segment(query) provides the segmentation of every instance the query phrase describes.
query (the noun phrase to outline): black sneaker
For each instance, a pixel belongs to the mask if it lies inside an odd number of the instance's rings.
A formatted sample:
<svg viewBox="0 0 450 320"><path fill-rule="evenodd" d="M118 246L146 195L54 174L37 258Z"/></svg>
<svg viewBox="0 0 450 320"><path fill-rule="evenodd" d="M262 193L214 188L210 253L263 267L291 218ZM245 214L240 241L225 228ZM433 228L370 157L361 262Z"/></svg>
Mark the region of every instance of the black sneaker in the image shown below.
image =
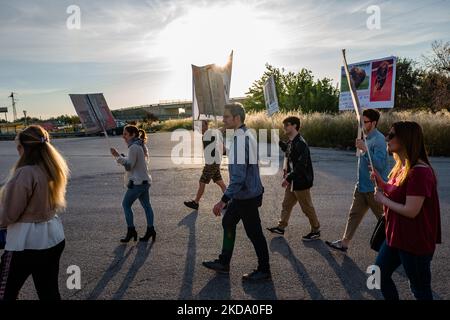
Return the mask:
<svg viewBox="0 0 450 320"><path fill-rule="evenodd" d="M277 226L277 227L268 228L266 229L272 233L275 233L280 235L284 235L285 231L284 229Z"/></svg>
<svg viewBox="0 0 450 320"><path fill-rule="evenodd" d="M184 204L184 205L192 209L197 210L199 209L199 204L193 200L189 201L185 201Z"/></svg>
<svg viewBox="0 0 450 320"><path fill-rule="evenodd" d="M333 242L325 241L325 242L328 246L335 250L346 253L348 249L348 247L343 246L342 241L343 240L338 240Z"/></svg>
<svg viewBox="0 0 450 320"><path fill-rule="evenodd" d="M269 280L271 279L271 275L270 271L268 272L263 272L258 270L254 270L253 272L243 275L242 280L245 281L260 281Z"/></svg>
<svg viewBox="0 0 450 320"><path fill-rule="evenodd" d="M320 231L316 231L318 232L311 232L308 234L302 237L302 240L305 241L311 241L318 240L320 237Z"/></svg>
<svg viewBox="0 0 450 320"><path fill-rule="evenodd" d="M229 274L230 269L229 265L226 265L222 264L219 260L216 260L212 261L206 261L202 263L203 266L207 268L215 271L219 273L225 274Z"/></svg>

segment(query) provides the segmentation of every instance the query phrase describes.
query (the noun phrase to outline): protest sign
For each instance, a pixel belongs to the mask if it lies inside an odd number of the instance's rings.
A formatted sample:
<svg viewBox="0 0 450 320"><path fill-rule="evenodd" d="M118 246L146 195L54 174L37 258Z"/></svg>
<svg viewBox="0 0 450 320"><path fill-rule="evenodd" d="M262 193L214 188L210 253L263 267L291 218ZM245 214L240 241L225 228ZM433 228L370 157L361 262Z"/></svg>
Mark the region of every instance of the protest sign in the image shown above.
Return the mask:
<svg viewBox="0 0 450 320"><path fill-rule="evenodd" d="M233 58L233 52L232 52L225 66L219 66L215 64L200 67L192 65L193 79L193 116L194 120L198 120L201 115L217 117L223 114L225 104L229 102L231 78Z"/></svg>
<svg viewBox="0 0 450 320"><path fill-rule="evenodd" d="M348 65L350 76L353 80L358 98L362 109L371 108L393 108L394 104L395 90L396 64L396 57L386 57L388 58L379 59L356 63ZM354 108L346 73L343 66L341 73L341 91L339 99L339 110L353 110Z"/></svg>
<svg viewBox="0 0 450 320"><path fill-rule="evenodd" d="M71 94L69 95L76 111L85 129L86 133L95 133L116 128L116 123L112 114L102 93L97 94Z"/></svg>
<svg viewBox="0 0 450 320"><path fill-rule="evenodd" d="M270 116L279 111L279 107L276 89L274 77L275 76L271 75L266 82L263 87L265 103L268 114Z"/></svg>

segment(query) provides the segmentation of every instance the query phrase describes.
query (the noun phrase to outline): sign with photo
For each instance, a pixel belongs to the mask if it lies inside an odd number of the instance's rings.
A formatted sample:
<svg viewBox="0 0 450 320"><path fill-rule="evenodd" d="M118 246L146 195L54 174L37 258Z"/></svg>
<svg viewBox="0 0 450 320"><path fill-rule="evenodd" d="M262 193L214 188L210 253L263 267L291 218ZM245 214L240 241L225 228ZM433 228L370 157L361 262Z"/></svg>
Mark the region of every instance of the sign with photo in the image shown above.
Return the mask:
<svg viewBox="0 0 450 320"><path fill-rule="evenodd" d="M105 130L115 129L117 125L113 116L102 93L98 94L71 94L69 95L82 124L84 126L86 133L96 133Z"/></svg>
<svg viewBox="0 0 450 320"><path fill-rule="evenodd" d="M396 65L396 57L388 57L386 58L350 64L349 69L350 75L355 85L359 101L362 109L373 108L394 108L395 87ZM339 101L339 110L353 110L354 108L349 88L348 81L345 74L344 67L341 68L341 91Z"/></svg>

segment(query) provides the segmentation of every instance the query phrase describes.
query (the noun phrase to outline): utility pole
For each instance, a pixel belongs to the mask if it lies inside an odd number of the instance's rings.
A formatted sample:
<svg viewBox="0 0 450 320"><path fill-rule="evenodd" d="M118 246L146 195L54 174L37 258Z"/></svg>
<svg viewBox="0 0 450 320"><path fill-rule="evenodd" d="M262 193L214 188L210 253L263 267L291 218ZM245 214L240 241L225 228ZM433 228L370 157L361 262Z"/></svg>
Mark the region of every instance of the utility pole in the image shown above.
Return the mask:
<svg viewBox="0 0 450 320"><path fill-rule="evenodd" d="M13 113L13 121L16 122L17 120L16 102L15 95L17 93L12 92L11 93L9 97L9 99L10 97L12 101Z"/></svg>
<svg viewBox="0 0 450 320"><path fill-rule="evenodd" d="M27 111L23 110L24 118L25 127L26 126L28 126L27 115Z"/></svg>

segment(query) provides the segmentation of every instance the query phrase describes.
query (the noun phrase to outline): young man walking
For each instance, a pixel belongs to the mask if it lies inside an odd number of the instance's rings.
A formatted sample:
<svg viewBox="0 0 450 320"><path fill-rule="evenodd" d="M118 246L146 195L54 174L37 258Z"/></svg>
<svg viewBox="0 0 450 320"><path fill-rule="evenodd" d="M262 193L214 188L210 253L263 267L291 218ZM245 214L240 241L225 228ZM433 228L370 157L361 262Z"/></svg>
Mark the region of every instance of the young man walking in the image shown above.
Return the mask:
<svg viewBox="0 0 450 320"><path fill-rule="evenodd" d="M202 262L205 267L221 273L229 273L231 260L235 243L236 231L237 224L242 220L246 233L253 245L258 259L258 266L256 270L243 276L243 281L254 281L267 280L271 278L268 247L262 229L258 208L262 205L263 189L260 177L257 155L257 147L256 142L244 124L245 118L245 111L240 103L225 105L223 121L225 128L234 130L233 138L228 152L230 183L222 198L214 207L213 211L216 216L220 216L223 209L227 207L222 219L222 223L224 232L222 252L217 260Z"/></svg>
<svg viewBox="0 0 450 320"><path fill-rule="evenodd" d="M205 164L199 182L199 186L196 195L195 199L184 202L184 205L192 209L197 210L199 209L199 204L200 200L204 194L206 185L210 183L211 180L221 188L222 193L226 191L226 186L223 180L221 175L220 168L221 163L220 160L217 162L215 151L216 151L216 144L218 143L214 135L211 136L210 139L205 137L205 134L208 130L208 120L202 120L202 129L204 154ZM214 146L212 147L213 151L207 154L207 150L211 150L210 145Z"/></svg>
<svg viewBox="0 0 450 320"><path fill-rule="evenodd" d="M389 173L387 148L384 135L376 128L381 114L376 110L372 109L367 109L363 111L364 129L368 150L362 139L356 139L356 148L362 152L359 158L358 169L358 177L353 196L353 200L348 217L345 230L342 239L333 242L325 241L331 248L343 252L347 252L350 243L358 227L369 208L370 208L378 220L383 214L383 206L374 199L374 185L370 178L369 158L368 153L369 151L375 169L380 175L385 182Z"/></svg>
<svg viewBox="0 0 450 320"><path fill-rule="evenodd" d="M300 119L297 117L288 117L283 122L284 126L284 130L289 139L287 143L280 141L280 147L285 153L285 166L282 186L285 190L284 199L282 205L281 216L278 225L267 229L273 233L283 235L287 226L294 206L298 202L303 212L308 218L310 226L310 232L301 239L305 241L316 240L320 238L320 224L313 205L310 191L313 185L314 176L309 147L304 139L299 132L300 124Z"/></svg>

